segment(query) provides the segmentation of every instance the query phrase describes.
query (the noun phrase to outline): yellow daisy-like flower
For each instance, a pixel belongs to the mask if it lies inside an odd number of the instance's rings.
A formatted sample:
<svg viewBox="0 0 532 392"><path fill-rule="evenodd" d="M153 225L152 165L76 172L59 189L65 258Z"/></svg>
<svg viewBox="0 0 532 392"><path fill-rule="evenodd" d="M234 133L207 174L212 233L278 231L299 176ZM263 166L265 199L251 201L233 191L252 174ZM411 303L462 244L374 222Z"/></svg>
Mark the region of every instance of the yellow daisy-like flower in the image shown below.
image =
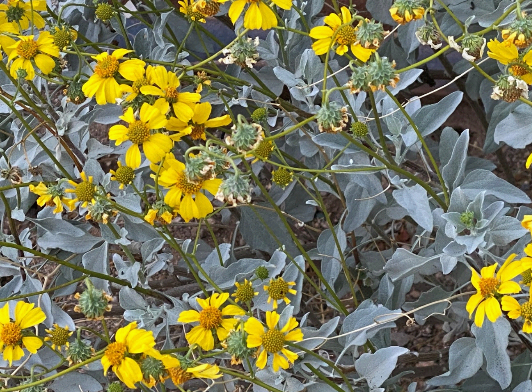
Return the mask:
<svg viewBox="0 0 532 392"><path fill-rule="evenodd" d="M277 26L278 24L276 15L270 7L270 6L261 0L235 0L231 5L228 12L228 16L230 17L233 24L235 23L242 13L246 5L250 5L245 12L244 19L244 27L247 29L261 29L266 30ZM292 8L292 0L272 0L273 3L284 10L288 10Z"/></svg>
<svg viewBox="0 0 532 392"><path fill-rule="evenodd" d="M177 213L177 211L174 212L174 209L163 202L160 201L153 204L144 217L144 220L153 225L156 219L160 224L170 224Z"/></svg>
<svg viewBox="0 0 532 392"><path fill-rule="evenodd" d="M194 0L182 0L177 2L180 6L179 10L185 17L189 22L197 22L206 23L205 15L195 8L196 4Z"/></svg>
<svg viewBox="0 0 532 392"><path fill-rule="evenodd" d="M161 66L148 66L146 72L147 78L152 81L157 86L142 86L140 89L141 93L147 95L152 95L161 97L172 106L175 116L184 122L187 122L194 116L193 105L200 100L201 95L197 93L183 92L179 92L180 81L174 72L167 71L165 67Z"/></svg>
<svg viewBox="0 0 532 392"><path fill-rule="evenodd" d="M13 361L16 361L22 358L24 354L24 348L31 353L35 353L43 344L42 340L35 336L31 336L25 330L41 323L46 319L45 313L33 304L20 301L16 303L15 309L14 320L12 321L9 314L9 303L6 303L0 310L0 351L3 351L3 359L9 361L10 367Z"/></svg>
<svg viewBox="0 0 532 392"><path fill-rule="evenodd" d="M173 154L168 154L165 160L158 179L158 183L163 186L170 189L165 196L164 200L166 204L177 209L181 217L187 222L194 218L199 219L205 217L213 211L213 207L210 201L200 190L206 190L213 195L217 193L222 181L221 179L215 179L192 181L188 178L185 172L185 165L174 158ZM152 166L153 171L158 169Z"/></svg>
<svg viewBox="0 0 532 392"><path fill-rule="evenodd" d="M188 381L194 378L212 379L216 379L222 377L218 366L209 364L202 364L192 367L182 367L182 363L181 365L168 369L169 376L173 383L177 386L179 386Z"/></svg>
<svg viewBox="0 0 532 392"><path fill-rule="evenodd" d="M179 132L176 134L171 136L172 140L179 141L183 135L189 135L194 140L203 139L201 140L206 140L205 129L210 128L215 128L227 125L231 123L231 118L227 114L222 116L209 119L212 109L210 102L205 102L194 105L194 114L190 121L184 122L175 117L170 118L166 127L169 130Z"/></svg>
<svg viewBox="0 0 532 392"><path fill-rule="evenodd" d="M157 163L173 148L173 143L169 136L162 133L153 133L152 131L165 127L167 123L165 112L167 111L168 105L164 102L159 102L152 106L145 102L141 107L138 120L134 114L133 108L129 107L126 111L124 115L119 118L128 123L128 127L121 124L112 126L109 131L109 139L114 140L117 146L124 142L130 140L132 144L127 151L125 159L127 166L134 169L138 168L141 163L141 154L138 145L142 145L144 154L148 160L153 163Z"/></svg>
<svg viewBox="0 0 532 392"><path fill-rule="evenodd" d="M122 328L118 329L115 336L115 342L109 344L106 349L105 353L101 360L103 367L104 374L106 374L111 366L113 371L117 376L128 388L135 389L135 384L143 380L142 370L136 360L130 356L137 354L148 354L154 352L155 341L152 332L142 329L138 329L135 321Z"/></svg>
<svg viewBox="0 0 532 392"><path fill-rule="evenodd" d="M37 200L37 204L41 207L45 206L51 207L55 207L53 211L54 214L63 212L63 205L67 206L68 210L73 210L75 206L75 202L71 199L64 197L65 191L60 184L52 184L47 187L44 183L40 182L36 187L32 183L29 187L29 190L40 196Z"/></svg>
<svg viewBox="0 0 532 392"><path fill-rule="evenodd" d="M49 74L55 68L55 62L52 57L59 57L59 49L54 43L53 38L48 31L41 31L36 41L34 35L24 36L18 36L18 42L10 37L3 35L0 36L0 45L8 56L8 62L11 76L17 79L17 71L22 68L26 73L25 79L32 80L35 76L35 71L33 62L41 72L45 75Z"/></svg>
<svg viewBox="0 0 532 392"><path fill-rule="evenodd" d="M400 7L394 6L389 9L390 14L394 21L401 25L406 24L414 20L422 19L425 13L425 9L421 6L409 7L410 6Z"/></svg>
<svg viewBox="0 0 532 392"><path fill-rule="evenodd" d="M355 57L364 62L368 60L375 49L363 47L358 41L356 35L356 27L353 26L353 16L347 7L341 7L341 14L332 13L324 18L324 22L327 26L318 26L311 29L310 34L311 38L318 39L313 43L312 47L316 55L321 55L326 53L336 45L336 53L343 56L350 48Z"/></svg>
<svg viewBox="0 0 532 392"><path fill-rule="evenodd" d="M508 312L508 317L512 319L516 319L523 316L524 322L522 329L524 333L532 333L532 297L530 297L528 301L521 304L514 298L510 296L505 296L501 299L502 309Z"/></svg>
<svg viewBox="0 0 532 392"><path fill-rule="evenodd" d="M194 78L194 82L197 86L196 91L196 93L201 93L203 90L204 84L205 86L209 86L211 85L211 81L209 77L205 71L198 71L195 77Z"/></svg>
<svg viewBox="0 0 532 392"><path fill-rule="evenodd" d="M502 314L499 299L501 294L511 294L520 292L521 288L519 284L512 280L524 270L523 264L520 260L513 262L516 255L512 254L506 260L495 275L498 264L496 263L490 266L481 268L481 276L473 268L471 282L478 292L471 296L466 305L466 309L469 313L470 319L476 308L475 319L475 325L480 328L484 321L486 315L491 322L495 322Z"/></svg>
<svg viewBox="0 0 532 392"><path fill-rule="evenodd" d="M219 308L229 299L229 293L213 293L212 296L206 299L197 298L198 303L202 309L200 312L193 310L189 310L181 312L177 321L184 323L188 323L199 322L199 325L195 326L186 334L186 338L189 344L198 344L203 350L208 351L214 348L214 332L221 342L227 338L229 331L233 329L238 320L234 318L224 318L224 316L240 316L245 314L244 310L234 305L228 305L221 309Z"/></svg>
<svg viewBox="0 0 532 392"><path fill-rule="evenodd" d="M89 203L94 203L95 201L94 197L96 193L96 187L93 183L93 176L89 176L87 177L85 173L81 171L80 176L82 180L79 184L71 180L68 181L69 184L75 188L73 189L66 189L66 193L75 193L76 198L71 201L73 207L79 201L82 205L82 207L87 207Z"/></svg>
<svg viewBox="0 0 532 392"><path fill-rule="evenodd" d="M69 347L69 342L68 340L73 333L73 331L69 331L68 325L60 328L58 324L54 323L52 329L44 329L49 335L43 339L51 342L51 348L55 350L56 349L60 349L64 346Z"/></svg>
<svg viewBox="0 0 532 392"><path fill-rule="evenodd" d="M10 32L16 34L20 33L20 29L25 30L29 28L31 21L38 30L44 28L45 22L41 15L37 12L42 11L46 11L46 0L31 0L27 2L19 0L8 0L6 4L0 4L0 31L5 32Z"/></svg>
<svg viewBox="0 0 532 392"><path fill-rule="evenodd" d="M518 49L514 44L507 45L503 42L492 39L487 45L489 50L487 54L489 57L494 59L505 65L513 64L509 69L510 73L522 79L528 84L532 84L532 73L526 68L532 66L532 51L527 52L524 56L520 56Z"/></svg>
<svg viewBox="0 0 532 392"><path fill-rule="evenodd" d="M266 365L268 357L268 353L273 355L273 368L274 372L278 372L280 368L285 369L289 369L289 363L293 363L298 358L297 354L285 348L286 342L297 342L303 340L303 334L300 328L295 329L299 324L293 316L289 319L281 330L277 326L281 315L274 311L268 311L266 314L266 326L256 318L252 317L247 320L243 329L249 334L247 338L247 348L253 348L258 347L258 354L256 364L258 368L263 369Z"/></svg>
<svg viewBox="0 0 532 392"><path fill-rule="evenodd" d="M112 54L102 53L92 57L97 61L93 74L85 83L82 88L83 93L90 98L96 96L96 101L99 105L103 105L107 103L115 103L117 98L121 98L124 92L124 87L118 83L115 77L119 75L128 80L136 80L137 75L142 72L145 66L145 62L139 59L132 59L122 62L118 61L123 58L126 54L133 52L132 50L122 49L117 49Z"/></svg>
<svg viewBox="0 0 532 392"><path fill-rule="evenodd" d="M240 301L246 303L252 300L255 296L260 293L254 291L253 287L251 282L245 279L244 283L235 282L236 290L232 295L237 303Z"/></svg>
<svg viewBox="0 0 532 392"><path fill-rule="evenodd" d="M281 277L279 277L275 279L270 279L269 286L265 285L263 286L264 290L268 292L268 303L273 302L273 309L277 309L278 305L278 301L283 300L287 304L291 303L287 296L289 293L294 295L297 293L296 290L289 288L297 283L293 282L287 282Z"/></svg>

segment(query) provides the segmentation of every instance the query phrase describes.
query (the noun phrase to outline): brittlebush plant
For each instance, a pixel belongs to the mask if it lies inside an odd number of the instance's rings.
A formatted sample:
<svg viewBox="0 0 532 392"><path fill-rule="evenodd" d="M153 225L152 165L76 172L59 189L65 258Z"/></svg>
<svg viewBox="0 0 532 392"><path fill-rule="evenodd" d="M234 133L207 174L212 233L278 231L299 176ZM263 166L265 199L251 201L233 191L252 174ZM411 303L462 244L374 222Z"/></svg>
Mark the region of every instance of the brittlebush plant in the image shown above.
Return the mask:
<svg viewBox="0 0 532 392"><path fill-rule="evenodd" d="M407 377L413 365L431 360L417 345L396 343L392 328L404 333L430 322L446 332L438 375L423 378L424 390L444 388L467 391L470 385L493 385L494 390L523 391L529 389L532 322L532 219L526 182L518 182L532 163L532 155L508 152L531 144L532 20L528 3L520 1L372 0L361 10L353 2L285 0L181 0L83 1L4 0L0 5L0 192L2 219L0 239L0 355L2 391L88 390L197 391L253 390L282 391L413 391L420 386ZM469 110L458 133L447 120L457 110ZM436 61L446 72L434 71Z"/></svg>

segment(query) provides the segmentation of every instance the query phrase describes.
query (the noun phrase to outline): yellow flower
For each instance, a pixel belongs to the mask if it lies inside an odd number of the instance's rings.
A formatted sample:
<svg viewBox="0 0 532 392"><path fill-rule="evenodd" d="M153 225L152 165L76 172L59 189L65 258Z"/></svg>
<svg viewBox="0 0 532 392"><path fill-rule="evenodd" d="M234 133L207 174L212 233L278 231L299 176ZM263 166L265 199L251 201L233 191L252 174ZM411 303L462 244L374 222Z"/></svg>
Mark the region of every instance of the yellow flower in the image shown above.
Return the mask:
<svg viewBox="0 0 532 392"><path fill-rule="evenodd" d="M332 13L324 18L324 23L328 26L318 26L311 29L310 34L311 38L318 39L313 43L312 47L316 55L321 55L326 53L336 45L336 53L343 56L350 49L355 56L364 63L368 60L375 49L364 48L358 41L356 35L356 29L353 25L353 17L347 7L342 7L339 15Z"/></svg>
<svg viewBox="0 0 532 392"><path fill-rule="evenodd" d="M407 7L401 8L394 6L389 9L390 14L393 19L399 24L406 24L414 20L417 20L422 18L425 12L424 8L419 6L413 7Z"/></svg>
<svg viewBox="0 0 532 392"><path fill-rule="evenodd" d="M45 313L39 308L34 308L35 304L20 301L16 303L15 309L14 320L11 321L9 313L9 303L6 303L0 310L0 351L3 351L3 359L9 361L10 367L13 361L16 361L22 358L24 354L23 348L34 354L43 344L42 340L35 336L31 336L24 330L35 326L43 322L46 318Z"/></svg>
<svg viewBox="0 0 532 392"><path fill-rule="evenodd" d="M152 353L155 342L152 332L137 328L137 323L133 322L122 328L118 329L115 336L115 342L109 344L101 360L103 366L104 376L110 367L117 376L128 388L135 389L135 384L143 380L142 370L136 360L132 358L132 354Z"/></svg>
<svg viewBox="0 0 532 392"><path fill-rule="evenodd" d="M145 102L140 109L139 120L134 114L133 108L129 107L124 114L125 115L118 117L128 123L128 127L121 124L112 126L109 131L109 139L114 140L117 146L124 142L130 140L132 144L127 151L125 159L127 166L134 169L139 167L141 163L141 154L138 145L142 145L144 153L150 162L157 163L172 149L173 143L169 136L162 133L152 133L153 130L163 128L168 123L164 113L167 111L168 105L164 102L160 102L152 106Z"/></svg>
<svg viewBox="0 0 532 392"><path fill-rule="evenodd" d="M69 331L68 325L60 328L58 324L54 323L53 325L53 329L44 329L50 335L43 339L51 342L51 348L55 350L55 348L60 349L64 346L69 347L69 344L68 340L73 333L73 331Z"/></svg>
<svg viewBox="0 0 532 392"><path fill-rule="evenodd" d="M236 290L232 295L235 299L235 302L249 302L259 293L254 291L253 287L251 282L245 279L244 283L240 284L239 282L235 282Z"/></svg>
<svg viewBox="0 0 532 392"><path fill-rule="evenodd" d="M120 86L123 92L129 94L125 97L126 102L130 102L137 98L141 93L140 89L144 86L148 86L154 83L147 75L144 68L136 68L125 78L131 82L131 85L122 85Z"/></svg>
<svg viewBox="0 0 532 392"><path fill-rule="evenodd" d="M508 294L517 293L521 291L520 285L512 280L524 270L522 261L513 261L516 255L512 254L506 260L495 275L498 264L496 263L490 266L481 268L481 276L472 268L472 273L471 282L478 292L471 296L466 305L466 309L469 313L470 319L476 308L475 321L476 327L481 327L484 321L485 314L491 322L495 322L502 314L498 298L503 294Z"/></svg>
<svg viewBox="0 0 532 392"><path fill-rule="evenodd" d="M229 299L229 293L213 293L212 296L206 299L197 298L197 302L202 309L200 312L193 310L189 310L181 312L177 321L184 323L188 323L199 322L199 325L195 326L186 334L186 338L189 344L198 344L203 350L208 351L214 349L214 340L213 333L214 331L221 342L226 339L231 329L233 329L238 320L234 318L224 318L224 316L238 316L246 314L242 309L234 305L228 305L221 309L219 308Z"/></svg>
<svg viewBox="0 0 532 392"><path fill-rule="evenodd" d="M295 342L303 340L303 334L300 328L295 329L299 324L293 316L289 319L281 330L277 326L281 315L274 311L268 311L266 314L266 327L257 319L253 317L249 318L245 323L244 330L249 334L247 340L247 346L250 348L258 347L258 355L256 363L257 367L262 369L266 366L268 353L273 354L273 368L274 372L278 372L279 368L288 369L289 363L293 363L298 358L297 354L289 350L285 346L286 342Z"/></svg>
<svg viewBox="0 0 532 392"><path fill-rule="evenodd" d="M177 215L177 211L174 212L174 209L163 202L159 201L153 204L144 217L144 220L153 225L156 219L160 224L170 224L176 213Z"/></svg>
<svg viewBox="0 0 532 392"><path fill-rule="evenodd" d="M183 367L181 363L180 365L172 368L168 369L169 376L173 383L177 386L181 385L187 381L193 378L216 379L222 377L220 373L218 365L202 364L192 367Z"/></svg>
<svg viewBox="0 0 532 392"><path fill-rule="evenodd" d="M118 167L117 170L110 170L111 175L111 180L116 181L120 183L119 189L124 189L124 187L132 182L135 177L134 169L126 165L124 167L119 160L117 162Z"/></svg>
<svg viewBox="0 0 532 392"><path fill-rule="evenodd" d="M153 81L156 86L142 86L140 90L142 94L159 96L165 99L172 107L177 118L184 122L188 122L193 117L194 113L192 105L198 102L201 97L199 93L181 92L177 91L181 83L174 72L167 71L163 66L147 66L146 75L148 79Z"/></svg>
<svg viewBox="0 0 532 392"><path fill-rule="evenodd" d="M59 57L59 49L54 43L53 38L48 31L41 31L37 40L34 39L34 35L24 36L18 36L18 42L12 38L4 35L0 36L0 45L8 56L8 64L11 63L9 67L11 76L17 79L17 70L22 69L26 72L25 79L32 80L35 76L35 71L32 60L40 71L45 75L49 74L55 68L55 62L52 57Z"/></svg>
<svg viewBox="0 0 532 392"><path fill-rule="evenodd" d="M16 34L20 33L20 29L25 30L29 28L31 21L37 29L42 29L45 25L45 21L37 11L46 11L46 0L31 0L26 3L20 0L8 0L6 4L0 4L0 31L9 32Z"/></svg>
<svg viewBox="0 0 532 392"><path fill-rule="evenodd" d="M523 219L521 223L524 228L532 231L532 215L524 215Z"/></svg>
<svg viewBox="0 0 532 392"><path fill-rule="evenodd" d="M510 296L505 296L501 299L502 309L508 312L508 317L512 319L516 319L523 316L524 322L522 329L524 333L532 333L532 297L530 297L528 301L521 304L514 298Z"/></svg>
<svg viewBox="0 0 532 392"><path fill-rule="evenodd" d="M266 30L278 26L276 15L270 7L270 6L265 3L261 0L235 0L231 5L228 12L228 16L230 17L233 24L235 23L242 13L247 3L249 6L245 12L244 19L244 27L247 29L261 29ZM292 0L271 0L274 4L283 9L288 10L292 8Z"/></svg>
<svg viewBox="0 0 532 392"><path fill-rule="evenodd" d="M217 193L222 180L220 179L199 180L195 182L191 181L187 176L185 172L185 165L181 162L175 159L172 154L168 154L165 160L158 179L158 183L163 186L170 189L164 199L165 203L172 207L176 208L183 219L187 222L194 218L198 219L203 218L213 211L213 207L210 201L200 190L206 190L213 195ZM155 171L158 169L151 167Z"/></svg>
<svg viewBox="0 0 532 392"><path fill-rule="evenodd" d="M295 285L295 282L287 282L281 277L279 277L275 279L270 279L270 286L263 286L264 290L268 292L268 303L273 302L273 309L277 309L278 305L278 301L283 300L287 304L291 303L287 296L289 294L293 294L294 296L297 292L289 287Z"/></svg>
<svg viewBox="0 0 532 392"><path fill-rule="evenodd" d="M132 59L122 62L118 61L133 50L117 49L112 54L102 53L92 57L97 61L93 74L83 86L82 90L85 95L90 98L96 95L96 101L99 105L103 105L107 103L115 103L117 98L121 98L124 92L124 87L118 83L115 77L119 74L127 80L136 80L136 76L144 69L145 62L138 59Z"/></svg>
<svg viewBox="0 0 532 392"><path fill-rule="evenodd" d="M195 77L194 78L194 82L197 86L196 91L196 93L201 93L203 89L203 86L209 86L211 85L211 81L209 77L205 71L198 71Z"/></svg>
<svg viewBox="0 0 532 392"><path fill-rule="evenodd" d="M55 207L53 211L54 214L63 212L63 203L69 210L73 210L75 206L75 202L71 199L64 197L65 191L60 184L52 184L48 186L41 182L35 187L32 183L29 187L29 190L40 196L37 200L37 204L42 207L46 205L46 206L51 207Z"/></svg>
<svg viewBox="0 0 532 392"><path fill-rule="evenodd" d="M527 169L530 168L531 164L532 166L532 152L527 159L526 163L526 167Z"/></svg>
<svg viewBox="0 0 532 392"><path fill-rule="evenodd" d="M76 198L71 200L72 206L72 210L74 205L78 202L82 203L82 207L87 207L90 202L94 204L95 200L94 197L96 193L96 187L93 183L93 176L89 176L87 177L85 173L81 171L80 176L82 180L79 184L71 180L68 181L69 184L75 188L73 189L67 189L66 192L75 194Z"/></svg>
<svg viewBox="0 0 532 392"><path fill-rule="evenodd" d="M205 102L194 105L194 115L188 122L184 122L174 116L170 118L166 127L169 130L178 132L178 134L170 136L173 140L178 141L185 135L189 135L194 140L202 139L206 141L205 129L219 127L227 125L231 123L231 119L229 115L226 115L209 119L212 109L210 102Z"/></svg>
<svg viewBox="0 0 532 392"><path fill-rule="evenodd" d="M195 6L195 2L190 0L177 1L180 6L179 11L186 17L189 22L197 22L206 23L205 15L198 11Z"/></svg>
<svg viewBox="0 0 532 392"><path fill-rule="evenodd" d="M489 57L494 59L505 65L512 64L509 69L512 74L519 77L528 84L532 84L532 73L528 71L528 67L532 66L532 51L527 52L524 56L520 56L517 47L513 44L506 45L504 42L500 42L492 39L487 45L489 50L487 53Z"/></svg>

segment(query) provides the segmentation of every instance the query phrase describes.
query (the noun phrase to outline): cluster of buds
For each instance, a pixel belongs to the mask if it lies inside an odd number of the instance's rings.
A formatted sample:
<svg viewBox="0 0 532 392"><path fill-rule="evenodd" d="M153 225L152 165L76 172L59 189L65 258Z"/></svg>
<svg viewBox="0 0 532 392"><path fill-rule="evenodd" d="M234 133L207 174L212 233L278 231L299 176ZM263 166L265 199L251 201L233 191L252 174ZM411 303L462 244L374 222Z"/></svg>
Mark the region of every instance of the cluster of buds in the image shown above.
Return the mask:
<svg viewBox="0 0 532 392"><path fill-rule="evenodd" d="M499 78L495 84L491 96L492 99L497 100L503 100L510 103L515 101L522 97L523 98L528 99L528 86L526 82L521 79L515 77L507 74L502 74Z"/></svg>
<svg viewBox="0 0 532 392"><path fill-rule="evenodd" d="M253 68L253 66L257 61L259 54L257 50L259 43L259 39L257 36L255 39L242 37L236 41L234 45L229 48L225 48L221 51L226 57L220 59L220 62L226 64L236 64L243 68Z"/></svg>
<svg viewBox="0 0 532 392"><path fill-rule="evenodd" d="M99 320L103 319L105 312L111 311L111 306L109 303L112 299L112 297L103 291L96 288L89 279L85 279L86 290L81 293L76 293L75 297L78 301L78 305L75 306L74 310L79 313L83 313L88 320Z"/></svg>
<svg viewBox="0 0 532 392"><path fill-rule="evenodd" d="M347 84L349 86L351 93L357 93L361 91L370 91L385 90L387 86L395 87L399 81L399 76L395 71L395 61L390 62L386 57L381 57L376 54L375 59L360 67L355 67L351 64L352 73L351 77Z"/></svg>
<svg viewBox="0 0 532 392"><path fill-rule="evenodd" d="M251 189L248 178L243 176L238 172L234 174L229 174L227 178L221 184L215 197L218 201L230 203L235 207L238 203L243 204L251 202Z"/></svg>
<svg viewBox="0 0 532 392"><path fill-rule="evenodd" d="M482 37L472 34L466 34L462 40L461 45L456 43L453 36L448 36L449 46L459 52L460 52L463 58L469 61L474 61L482 57L483 55L486 44L486 39Z"/></svg>
<svg viewBox="0 0 532 392"><path fill-rule="evenodd" d="M317 114L317 121L320 132L333 133L337 133L343 131L347 124L349 120L346 107L340 107L339 103L333 102L325 102L319 110Z"/></svg>
<svg viewBox="0 0 532 392"><path fill-rule="evenodd" d="M389 10L391 17L399 24L405 24L415 20L421 19L425 12L425 8L426 2L423 0L396 0L392 7Z"/></svg>
<svg viewBox="0 0 532 392"><path fill-rule="evenodd" d="M248 123L246 119L241 115L239 115L237 123L232 126L232 135L227 136L225 140L227 144L235 147L240 152L248 152L258 147L260 143L264 138L264 133L261 125L254 123Z"/></svg>
<svg viewBox="0 0 532 392"><path fill-rule="evenodd" d="M416 30L415 35L419 42L423 45L429 45L433 49L439 49L442 45L442 38L438 30L433 23L428 22L424 25L420 27Z"/></svg>
<svg viewBox="0 0 532 392"><path fill-rule="evenodd" d="M532 18L527 16L519 18L510 23L508 27L502 30L501 33L503 40L510 44L514 43L513 44L519 48L525 48L532 44Z"/></svg>
<svg viewBox="0 0 532 392"><path fill-rule="evenodd" d="M375 22L377 21L366 19L362 19L358 24L356 31L356 39L364 48L371 49L378 49L380 45L388 33L389 32L385 31L381 23Z"/></svg>

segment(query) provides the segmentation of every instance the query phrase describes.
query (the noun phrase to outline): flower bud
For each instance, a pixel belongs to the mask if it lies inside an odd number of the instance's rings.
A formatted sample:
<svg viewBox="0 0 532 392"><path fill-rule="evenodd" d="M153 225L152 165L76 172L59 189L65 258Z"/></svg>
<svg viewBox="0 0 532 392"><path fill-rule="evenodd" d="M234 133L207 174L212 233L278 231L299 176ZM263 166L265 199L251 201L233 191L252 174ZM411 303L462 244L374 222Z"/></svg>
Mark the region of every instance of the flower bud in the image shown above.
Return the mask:
<svg viewBox="0 0 532 392"><path fill-rule="evenodd" d="M71 102L77 105L81 104L82 103L86 100L86 97L82 90L83 83L82 82L78 80L73 80L63 92L67 97L68 102Z"/></svg>
<svg viewBox="0 0 532 392"><path fill-rule="evenodd" d="M395 87L399 80L399 75L395 71L395 61L390 62L385 56L381 58L377 56L374 61L369 62L366 66L369 82L369 86L372 91L380 90L384 91L387 86Z"/></svg>
<svg viewBox="0 0 532 392"><path fill-rule="evenodd" d="M261 107L256 109L255 109L251 115L251 118L254 122L259 123L265 123L267 120L268 116L268 112L266 108Z"/></svg>
<svg viewBox="0 0 532 392"><path fill-rule="evenodd" d="M277 184L280 188L285 188L292 182L293 178L293 173L287 169L283 167L279 167L278 169L272 172L272 178L273 182Z"/></svg>
<svg viewBox="0 0 532 392"><path fill-rule="evenodd" d="M107 389L107 392L123 392L123 388L120 382L116 381L111 383L110 383Z"/></svg>
<svg viewBox="0 0 532 392"><path fill-rule="evenodd" d="M94 200L94 202L88 205L88 212L85 216L86 220L93 220L91 221L107 224L109 218L117 214L117 210L114 210L113 205L110 201L106 196L97 196Z"/></svg>
<svg viewBox="0 0 532 392"><path fill-rule="evenodd" d="M364 123L357 121L352 124L351 127L353 133L355 137L361 138L365 137L368 133L368 126Z"/></svg>
<svg viewBox="0 0 532 392"><path fill-rule="evenodd" d="M158 359L151 356L146 356L142 361L141 365L140 365L143 378L149 382L153 381L151 380L159 381L164 379L165 371L165 367L162 361Z"/></svg>
<svg viewBox="0 0 532 392"><path fill-rule="evenodd" d="M254 355L256 349L247 347L247 340L248 334L242 330L232 331L228 336L224 345L226 346L227 351L232 357L231 364L236 365L242 363L243 360L250 357Z"/></svg>
<svg viewBox="0 0 532 392"><path fill-rule="evenodd" d="M90 345L86 344L80 339L76 338L69 346L66 352L67 358L70 364L76 364L88 360L94 354L94 349Z"/></svg>
<svg viewBox="0 0 532 392"><path fill-rule="evenodd" d="M467 212L463 212L460 216L460 219L461 223L469 229L471 229L474 225L474 220L475 220L473 211L465 211Z"/></svg>
<svg viewBox="0 0 532 392"><path fill-rule="evenodd" d="M508 74L502 74L499 78L495 84L491 96L492 99L497 100L501 99L507 102L513 102L517 100L521 97L527 99L528 97L528 87L527 83L520 79Z"/></svg>
<svg viewBox="0 0 532 392"><path fill-rule="evenodd" d="M258 278L262 280L265 280L269 278L269 273L268 269L264 266L260 266L255 270L255 274L257 277Z"/></svg>
<svg viewBox="0 0 532 392"><path fill-rule="evenodd" d="M328 103L324 103L317 113L317 121L320 132L335 133L341 132L346 126L348 121L347 108L345 107L341 107L335 102L330 102Z"/></svg>
<svg viewBox="0 0 532 392"><path fill-rule="evenodd" d="M115 11L113 7L109 4L107 3L99 3L98 5L97 3L95 14L96 18L106 23L110 21L114 16L115 15Z"/></svg>

